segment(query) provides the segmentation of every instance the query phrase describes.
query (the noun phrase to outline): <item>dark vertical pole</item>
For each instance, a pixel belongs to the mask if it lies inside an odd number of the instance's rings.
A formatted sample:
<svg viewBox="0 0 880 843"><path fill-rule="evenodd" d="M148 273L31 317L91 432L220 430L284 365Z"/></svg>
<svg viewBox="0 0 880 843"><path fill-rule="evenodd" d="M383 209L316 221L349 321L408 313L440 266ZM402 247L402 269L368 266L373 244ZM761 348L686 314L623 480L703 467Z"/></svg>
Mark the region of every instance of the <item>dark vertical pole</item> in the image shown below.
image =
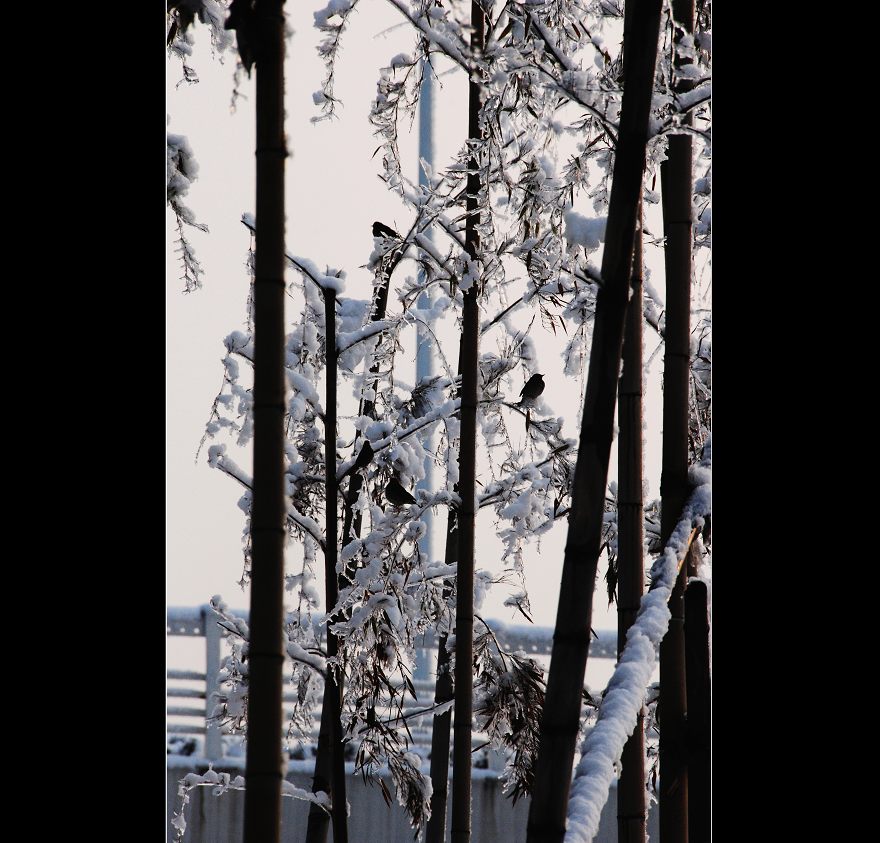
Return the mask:
<svg viewBox="0 0 880 843"><path fill-rule="evenodd" d="M338 732L341 709L341 693L324 694L312 790L332 793L331 769L335 769L344 785L344 756L336 758L337 750L330 737L332 728ZM353 506L364 480L357 471L350 475L348 488L345 496L342 541L343 547L355 535L359 536L361 529L361 513L355 515ZM375 294L372 321L384 319L391 274L399 261L401 253L396 253L393 257L384 259L379 272L380 282ZM322 843L326 840L330 819L324 810L312 803L309 812L306 839L306 843ZM375 405L373 401L362 399L358 415L375 416ZM348 568L336 580L336 590L332 596L335 605L340 583L350 579L354 572ZM332 350L332 371L337 371L335 345ZM369 371L378 376L379 366L375 363ZM355 457L358 452L357 443L360 437L359 431L355 439ZM339 651L335 637L333 643L328 645ZM332 405L335 418L336 400L334 396ZM331 318L335 324L335 306ZM374 393L379 381L374 381L373 387ZM336 560L334 556L333 566L335 571ZM334 485L336 467L334 462ZM336 426L334 421L334 443ZM331 369L328 360L328 374ZM335 396L336 382L333 386Z"/></svg>
<svg viewBox="0 0 880 843"><path fill-rule="evenodd" d="M666 301L667 305L663 385L663 426L661 539L666 542L675 526L688 494L688 432L690 357L690 314L692 262L692 144L690 135L670 135L666 161L661 164L662 206L665 238ZM686 739L687 702L684 645L684 593L688 565L683 565L669 602L672 615L668 632L660 646L660 788L659 799L661 843L688 843L688 781ZM694 32L694 0L673 0L673 16L688 32ZM677 86L683 91L687 84ZM676 68L681 63L674 58Z"/></svg>
<svg viewBox="0 0 880 843"><path fill-rule="evenodd" d="M448 711L433 718L430 773L432 785L431 814L426 831L426 843L444 843L446 836L446 816L448 800L449 746L452 712ZM438 704L451 701L454 697L450 655L447 649L448 635L443 635L438 638L437 673L434 701ZM450 508L447 526L445 561L446 565L455 564L457 553L457 536L454 532L454 513ZM452 594L452 583L444 583L444 601Z"/></svg>
<svg viewBox="0 0 880 843"><path fill-rule="evenodd" d="M563 841L588 651L592 605L597 570L625 320L632 269L633 247L642 189L662 2L647 0L634 7L630 38L624 48L629 53L627 83L623 97L601 271L603 284L597 296L596 315L572 493L571 508L534 787L528 822L528 843L559 843Z"/></svg>
<svg viewBox="0 0 880 843"><path fill-rule="evenodd" d="M634 623L644 590L644 531L642 427L643 411L642 365L643 281L641 223L639 225L633 249L632 296L627 312L623 353L624 365L619 387L618 417L619 421L618 570L618 659L625 645L627 629ZM618 843L645 843L646 817L644 710L639 713L635 730L625 744L621 758L622 770L618 785ZM628 0L628 9L634 0Z"/></svg>
<svg viewBox="0 0 880 843"><path fill-rule="evenodd" d="M707 607L707 589L704 582L695 579L689 583L685 593L685 643L688 709L689 785L688 820L689 840L693 843L709 843L711 835L711 686L709 662L709 627ZM698 556L695 543L692 547L693 556Z"/></svg>
<svg viewBox="0 0 880 843"><path fill-rule="evenodd" d="M321 716L312 788L313 794L321 791L332 795L331 767L334 748L331 744L332 721L334 714L333 696L328 693L325 679L325 691L322 702ZM306 843L324 843L329 828L330 818L323 809L312 803L309 809L306 836Z"/></svg>
<svg viewBox="0 0 880 843"><path fill-rule="evenodd" d="M461 504L458 511L459 546L457 576L455 685L451 843L469 843L471 836L471 747L473 704L473 592L476 470L476 424L479 332L479 279L474 279L463 295L461 425L459 464L459 477ZM478 196L480 189L479 163L475 154L469 162L470 172L467 182L465 247L472 260L476 260L479 245L478 222ZM481 139L479 121L482 81L472 76L469 83L469 137L474 143ZM484 11L476 0L471 1L471 48L475 55L481 55L484 39Z"/></svg>
<svg viewBox="0 0 880 843"><path fill-rule="evenodd" d="M448 800L449 746L452 712L448 711L433 718L430 774L432 783L431 816L426 829L426 843L446 843L446 817ZM438 638L437 673L435 688L435 703L447 702L454 698L454 689L451 657L447 649L448 636L444 635ZM448 566L457 565L459 551L456 513L451 507L448 512L444 563ZM444 581L444 602L453 594L454 580L448 579ZM460 341L458 369L456 374L462 375L464 337ZM460 490L460 483L456 483L453 488L457 494ZM462 397L460 389L456 391L456 398Z"/></svg>
<svg viewBox="0 0 880 843"><path fill-rule="evenodd" d="M284 175L286 150L283 126L283 61L284 53L282 0L261 0L256 7L257 56L256 99L256 212L257 224L254 291L254 328L255 336L253 497L251 515L252 558L251 587L248 722L244 824L244 843L277 843L280 839L281 785L284 774L281 751L282 711L283 548L285 535L284 472L284 440L285 389L284 368Z"/></svg>
<svg viewBox="0 0 880 843"><path fill-rule="evenodd" d="M325 419L325 456L326 510L325 585L327 621L327 653L330 660L338 655L339 650L337 637L330 628L331 613L338 600L337 560L338 556L338 500L336 474L337 361L336 340L336 293L331 289L325 289L326 396ZM343 745L341 732L342 680L341 667L338 676L328 667L324 694L330 696L330 703L326 709L329 719L328 735L330 744L333 835L334 843L347 843L347 816Z"/></svg>

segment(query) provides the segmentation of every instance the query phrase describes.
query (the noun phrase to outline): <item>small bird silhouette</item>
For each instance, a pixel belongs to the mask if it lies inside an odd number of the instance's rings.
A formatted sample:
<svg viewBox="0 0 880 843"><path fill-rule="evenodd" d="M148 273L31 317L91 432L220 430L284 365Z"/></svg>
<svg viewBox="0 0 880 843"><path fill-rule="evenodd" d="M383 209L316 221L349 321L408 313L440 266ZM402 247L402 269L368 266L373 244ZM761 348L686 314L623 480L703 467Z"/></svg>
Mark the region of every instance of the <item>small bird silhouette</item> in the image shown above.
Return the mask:
<svg viewBox="0 0 880 843"><path fill-rule="evenodd" d="M374 451L369 440L365 440L352 467L351 471L358 471L368 466L374 457Z"/></svg>
<svg viewBox="0 0 880 843"><path fill-rule="evenodd" d="M356 473L358 471L367 467L374 457L374 451L369 440L365 440L358 454L354 463L345 473L340 479Z"/></svg>
<svg viewBox="0 0 880 843"><path fill-rule="evenodd" d="M385 497L388 502L397 507L415 503L415 498L401 484L394 476L388 483L385 488Z"/></svg>
<svg viewBox="0 0 880 843"><path fill-rule="evenodd" d="M256 28L256 15L251 0L233 0L229 10L229 16L223 25L226 30L235 30L237 46L242 63L250 77L251 69L256 60L257 35Z"/></svg>
<svg viewBox="0 0 880 843"><path fill-rule="evenodd" d="M389 227L378 221L374 221L372 228L372 235L375 237L384 237L402 239L396 231Z"/></svg>
<svg viewBox="0 0 880 843"><path fill-rule="evenodd" d="M521 390L521 398L532 400L541 395L545 387L542 374L533 374Z"/></svg>

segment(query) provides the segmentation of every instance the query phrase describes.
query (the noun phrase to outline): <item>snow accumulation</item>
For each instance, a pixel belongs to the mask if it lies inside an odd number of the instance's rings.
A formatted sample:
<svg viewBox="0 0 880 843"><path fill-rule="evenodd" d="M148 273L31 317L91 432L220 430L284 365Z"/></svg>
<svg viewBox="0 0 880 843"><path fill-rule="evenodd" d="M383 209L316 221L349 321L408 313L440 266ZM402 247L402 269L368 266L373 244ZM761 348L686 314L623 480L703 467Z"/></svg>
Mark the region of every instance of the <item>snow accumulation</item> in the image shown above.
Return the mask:
<svg viewBox="0 0 880 843"><path fill-rule="evenodd" d="M692 467L689 478L694 487L675 529L651 569L651 587L643 597L636 620L627 633L626 644L610 680L600 708L597 721L584 740L570 795L565 843L590 843L597 834L601 812L614 777L614 767L629 736L633 733L655 665L655 649L667 632L670 616L668 601L677 578L680 564L686 554L692 528L703 526L705 518L711 511L711 438L706 444L701 465Z"/></svg>

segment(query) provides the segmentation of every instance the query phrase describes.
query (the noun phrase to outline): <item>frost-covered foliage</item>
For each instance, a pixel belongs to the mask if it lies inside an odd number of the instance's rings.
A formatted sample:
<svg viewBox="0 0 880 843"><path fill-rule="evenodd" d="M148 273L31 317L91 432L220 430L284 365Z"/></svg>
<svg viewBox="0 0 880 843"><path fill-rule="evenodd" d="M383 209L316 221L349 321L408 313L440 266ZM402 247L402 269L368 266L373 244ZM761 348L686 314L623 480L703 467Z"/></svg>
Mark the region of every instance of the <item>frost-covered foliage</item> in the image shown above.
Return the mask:
<svg viewBox="0 0 880 843"><path fill-rule="evenodd" d="M475 687L474 713L479 729L487 733L493 745L509 750L509 759L502 777L505 794L513 797L514 805L518 798L531 793L537 757L545 693L544 670L537 662L521 653L505 652L488 626L483 622L485 631L474 637L474 657L478 678Z"/></svg>
<svg viewBox="0 0 880 843"><path fill-rule="evenodd" d="M195 69L187 62L193 51L194 39L194 25L197 20L206 27L210 35L212 53L222 62L224 54L233 41L233 34L224 27L229 0L168 0L166 15L166 44L169 57L180 59L183 75L178 84L196 84L199 80ZM207 233L207 226L197 222L193 213L181 200L198 174L198 165L187 138L182 135L167 133L167 202L175 214L178 234L174 249L180 256L185 293L201 288L203 271L193 247L185 235L185 225ZM233 90L233 107L239 92ZM239 65L235 73L236 85L238 80Z"/></svg>
<svg viewBox="0 0 880 843"><path fill-rule="evenodd" d="M186 62L191 55L194 41L192 26L197 20L206 26L210 34L212 50L222 61L222 55L233 42L233 33L225 29L226 14L229 4L228 0L168 0L166 18L167 30L166 43L169 54L181 60L183 76L179 83L197 84L199 80L196 71Z"/></svg>
<svg viewBox="0 0 880 843"><path fill-rule="evenodd" d="M175 215L178 231L178 237L175 250L180 256L185 292L191 292L201 287L203 271L197 259L193 248L185 236L184 226L189 226L204 232L208 231L207 226L197 222L193 213L181 200L187 194L192 183L198 176L198 166L187 138L182 135L166 133L167 159L167 181L166 200Z"/></svg>
<svg viewBox="0 0 880 843"><path fill-rule="evenodd" d="M439 373L420 383L405 383L395 368L402 339L416 324L461 315L463 292L476 285L481 311L478 429L485 470L475 504L491 511L504 548L505 582L521 581L510 601L528 617L523 551L569 512L576 443L566 438L547 398L517 399L522 384L540 370L532 331L539 328L565 335L564 372L575 378L586 369L601 278L594 259L603 242L622 93L619 41L623 8L611 0L492 4L485 49L476 55L469 46L470 3L389 0L413 27L413 45L381 68L370 116L381 146L381 177L412 215L402 233L380 225L368 263L375 279L372 295L362 299L345 294L345 272L288 254L294 275L287 312L286 488L288 539L303 547L303 567L286 580L295 609L287 616L286 633L298 703L289 734L304 735L311 726L307 711L328 669L342 678L344 739L353 745L356 768L368 776L387 766L415 829L429 818L431 787L410 744L405 701L416 697L411 677L418 638L429 628L446 635L454 630L454 566L427 557L419 546L427 514L457 510L459 407L455 351L436 345ZM529 793L543 690L541 670L522 655L503 652L488 632L477 639L477 711L494 746L511 751L506 790L515 798ZM401 121L414 115L423 73L434 73L441 54L481 86L480 140L465 139L454 158L429 173L425 187L404 178L398 146ZM671 54L675 24L668 20L661 39L644 201L656 201L653 185L669 132L688 131L708 143L709 31L674 48L691 53L690 92L681 94ZM208 460L246 488L240 506L249 513L251 478L234 461L226 446L247 447L252 437L253 326L227 336L223 381L206 430ZM217 602L232 648L216 715L237 731L247 728L247 630ZM314 98L324 118L335 113L334 70L348 21L358 0L333 0L315 15L327 74ZM338 603L318 620L314 568L326 547L322 525L329 509L347 524L338 552ZM694 449L708 443L710 320L702 319L694 348ZM474 159L479 176L476 258L464 248L466 182ZM698 156L696 243L709 244L708 154ZM412 503L391 504L385 489L395 479L407 492L425 477L425 459L434 461L437 489L414 491ZM339 380L340 425L326 431L322 383L329 375ZM648 282L643 305L647 322L663 338L663 303ZM606 521L605 545L612 556L616 546L616 505L612 488ZM327 336L323 290L335 291L337 336ZM327 501L325 466L330 447L340 498ZM329 623L340 644L339 655L328 659L320 623ZM394 271L403 258L415 261L422 271L402 280ZM488 572L477 572L476 599L496 583ZM424 292L431 293L431 313L414 306ZM339 365L327 371L329 343L335 344ZM510 434L513 425L525 424L524 447ZM657 520L656 502L646 508L647 525ZM682 126L682 114L695 113L694 127ZM246 524L244 582L250 565ZM420 714L436 714L443 709L428 705ZM615 706L610 688L604 706Z"/></svg>

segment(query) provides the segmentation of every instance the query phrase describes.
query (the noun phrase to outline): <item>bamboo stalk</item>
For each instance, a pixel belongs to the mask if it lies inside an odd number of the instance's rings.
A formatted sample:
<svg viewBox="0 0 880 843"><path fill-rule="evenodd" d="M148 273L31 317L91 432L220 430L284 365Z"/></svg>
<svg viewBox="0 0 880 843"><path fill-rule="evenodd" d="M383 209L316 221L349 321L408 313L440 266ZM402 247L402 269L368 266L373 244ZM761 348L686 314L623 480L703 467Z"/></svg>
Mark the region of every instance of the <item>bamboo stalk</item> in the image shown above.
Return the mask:
<svg viewBox="0 0 880 843"><path fill-rule="evenodd" d="M623 98L601 273L604 282L597 295L595 319L565 555L533 793L528 822L528 843L561 843L565 835L566 817L589 643L592 603L598 562L623 333L631 274L634 239L644 172L649 119L662 3L656 0L635 5L631 30L624 49L631 55Z"/></svg>
<svg viewBox="0 0 880 843"><path fill-rule="evenodd" d="M709 624L707 608L707 588L704 582L695 579L689 583L685 592L685 623L684 627L688 707L688 749L689 785L688 818L689 840L693 843L709 843L711 835L711 690L709 648ZM688 556L698 556L695 544Z"/></svg>
<svg viewBox="0 0 880 843"><path fill-rule="evenodd" d="M252 563L251 580L248 720L244 822L244 843L276 843L280 840L281 788L284 774L281 750L282 709L283 549L286 530L286 512L284 496L284 426L285 404L284 351L284 175L286 150L283 126L283 0L267 0L258 4L255 15L258 65L256 75L256 211L259 228L256 238L254 293L254 423L253 496L251 512Z"/></svg>
<svg viewBox="0 0 880 843"><path fill-rule="evenodd" d="M326 532L325 565L325 585L327 620L327 647L328 661L339 654L338 640L331 627L334 618L331 613L338 600L337 560L338 556L338 487L336 476L337 364L336 341L336 295L334 290L325 287L326 406L325 412ZM342 670L337 676L328 664L324 693L330 697L328 738L330 746L333 835L334 843L347 843L348 837L345 775L341 723L342 693Z"/></svg>
<svg viewBox="0 0 880 843"><path fill-rule="evenodd" d="M632 299L627 312L623 356L624 366L619 387L619 418L618 571L618 642L617 651L619 659L625 645L627 631L636 619L644 589L644 530L642 425L643 415L642 359L643 353L642 272L642 247L640 222L633 250ZM617 810L619 843L643 843L646 839L646 817L644 708L638 717L635 729L625 744L621 758L622 769L618 785L618 801Z"/></svg>
<svg viewBox="0 0 880 843"><path fill-rule="evenodd" d="M455 649L455 710L453 744L453 766L451 843L469 843L471 835L471 744L473 709L473 597L476 470L476 422L478 390L479 314L479 280L474 278L463 296L463 319L461 354L462 384L461 388L459 478L461 504L458 509L458 556ZM479 247L478 220L478 196L480 189L479 163L475 155L470 161L467 185L465 246L470 258L475 261ZM472 77L469 83L469 137L474 141L480 140L479 114L481 102L481 81ZM481 53L484 45L485 15L477 0L471 0L471 48L475 55Z"/></svg>
<svg viewBox="0 0 880 843"><path fill-rule="evenodd" d="M322 705L321 722L316 753L312 792L322 791L331 792L331 764L332 752L330 736L334 705L331 697L325 693ZM359 536L361 531L360 512L355 519L353 505L363 482L361 475L355 472L350 475L347 492L343 500L343 545L354 536ZM371 322L384 319L391 274L399 261L402 253L394 253L390 258L381 262L379 272L380 282L376 289ZM312 802L309 810L306 843L325 843L331 819L325 811ZM375 417L375 403L371 400L362 399L358 414ZM337 577L337 591L344 583L343 576L347 580L351 579L352 571L348 565L345 574ZM379 370L378 364L374 364L369 371L376 376ZM354 444L355 450L361 435L358 430ZM373 381L373 390L377 389L377 380ZM328 364L328 378L330 370Z"/></svg>
<svg viewBox="0 0 880 843"><path fill-rule="evenodd" d="M426 843L444 843L446 836L446 815L447 811L450 739L452 712L447 711L433 718L432 731L430 775L432 784L431 812L426 831ZM438 704L454 699L454 690L450 655L447 649L448 635L442 635L438 638L437 661L437 674L434 701ZM445 564L450 565L456 562L458 548L457 543L458 538L454 531L455 521L455 512L449 508L446 537ZM445 581L443 593L444 601L452 595L453 581Z"/></svg>
<svg viewBox="0 0 880 843"><path fill-rule="evenodd" d="M688 432L690 357L690 320L692 265L692 139L689 134L670 135L666 159L661 165L661 185L665 246L666 298L667 303L663 384L663 427L661 539L665 542L675 527L675 518L688 496ZM669 630L660 645L660 784L659 789L661 843L688 843L688 780L686 734L687 691L683 625L686 573L680 573L669 602L672 615ZM673 18L691 33L694 27L694 0L673 0ZM675 55L672 63L677 69L682 63ZM679 92L689 87L686 82L677 86ZM689 114L682 122L689 125L691 121Z"/></svg>

